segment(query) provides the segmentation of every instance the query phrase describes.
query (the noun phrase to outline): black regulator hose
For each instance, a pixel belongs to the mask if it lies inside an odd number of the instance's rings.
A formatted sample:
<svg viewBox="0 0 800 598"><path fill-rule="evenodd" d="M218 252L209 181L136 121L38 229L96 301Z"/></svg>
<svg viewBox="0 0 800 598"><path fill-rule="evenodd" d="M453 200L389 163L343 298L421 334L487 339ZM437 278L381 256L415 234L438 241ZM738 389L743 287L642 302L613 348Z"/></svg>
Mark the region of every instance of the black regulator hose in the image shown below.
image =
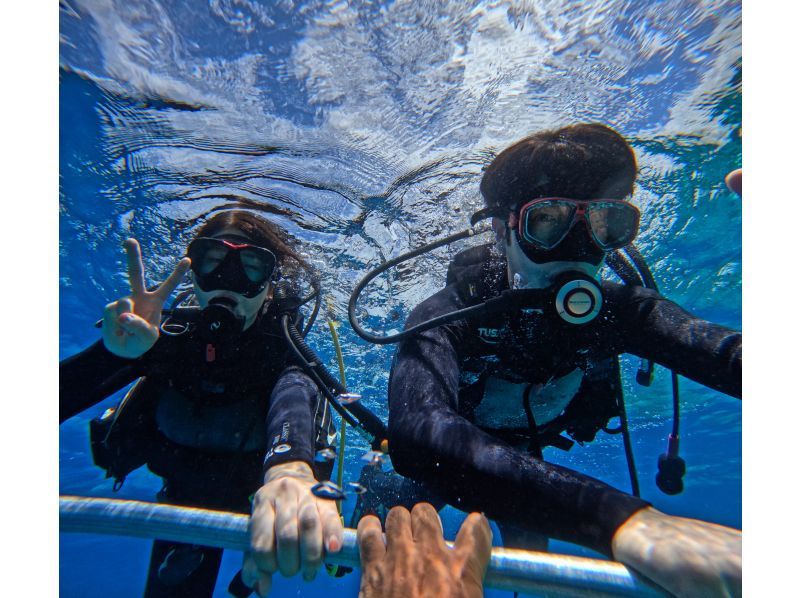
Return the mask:
<svg viewBox="0 0 800 598"><path fill-rule="evenodd" d="M304 339L311 329L316 319L321 307L321 291L319 282L315 280L312 284L314 290L305 298L304 298L300 304L301 306L307 304L313 297L315 300L315 304L308 321L304 327L301 334Z"/></svg>
<svg viewBox="0 0 800 598"><path fill-rule="evenodd" d="M644 258L634 244L631 243L623 248L623 250L628 256L636 267L642 278L644 287L659 291L654 278Z"/></svg>
<svg viewBox="0 0 800 598"><path fill-rule="evenodd" d="M656 290L654 279L644 259L632 243L624 249L630 250L630 254L624 253L620 250L616 250L608 254L606 261L607 265L622 279L625 284L642 286ZM643 386L650 386L653 380L654 370L653 360L641 359L636 375L637 383ZM629 258L633 261L633 265L629 262ZM632 256L636 256L635 260Z"/></svg>
<svg viewBox="0 0 800 598"><path fill-rule="evenodd" d="M610 269L618 275L622 279L625 284L629 284L641 286L645 286L641 276L634 267L619 250L615 250L607 255L606 262Z"/></svg>
<svg viewBox="0 0 800 598"><path fill-rule="evenodd" d="M491 229L479 230L470 228L460 232L438 240L401 255L386 262L368 273L356 286L351 294L348 306L348 317L354 331L363 339L374 344L392 344L418 333L455 320L465 318L479 312L481 306L475 306L456 311L433 319L393 335L380 336L370 332L363 328L358 321L356 313L358 299L364 288L375 278L387 270L403 262L451 243L479 234L490 232Z"/></svg>
<svg viewBox="0 0 800 598"><path fill-rule="evenodd" d="M664 494L675 495L683 492L683 477L686 472L686 463L679 455L679 445L680 411L678 374L672 370L671 375L673 407L673 423L672 430L668 438L667 451L659 456L658 463L658 472L656 476L656 485ZM656 282L644 258L639 251L633 244L629 244L623 250L631 260L641 276L645 287L658 291ZM637 371L637 382L640 377Z"/></svg>
<svg viewBox="0 0 800 598"><path fill-rule="evenodd" d="M290 347L320 388L333 409L343 417L349 424L362 433L369 441L374 450L381 450L382 442L388 439L388 431L382 420L365 406L358 402L342 405L337 401L336 396L347 394L347 389L326 369L317 355L305 342L301 334L292 323L288 314L283 314L282 319L283 331Z"/></svg>
<svg viewBox="0 0 800 598"><path fill-rule="evenodd" d="M678 389L678 376L673 370L672 374L673 396L673 427L668 439L667 451L660 455L657 463L658 469L656 477L656 483L659 489L666 494L671 495L679 494L684 490L683 477L686 472L686 463L679 455L679 412Z"/></svg>

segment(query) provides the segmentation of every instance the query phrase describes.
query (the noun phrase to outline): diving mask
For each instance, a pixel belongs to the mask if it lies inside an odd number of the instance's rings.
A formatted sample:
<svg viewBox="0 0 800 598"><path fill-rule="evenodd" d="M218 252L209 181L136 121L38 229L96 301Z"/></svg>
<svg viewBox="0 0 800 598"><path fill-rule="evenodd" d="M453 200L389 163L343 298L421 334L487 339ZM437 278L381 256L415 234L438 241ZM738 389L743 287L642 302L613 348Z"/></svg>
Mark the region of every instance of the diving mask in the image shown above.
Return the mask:
<svg viewBox="0 0 800 598"><path fill-rule="evenodd" d="M201 237L191 241L186 253L191 260L196 283L202 291L226 290L237 293L249 298L255 297L265 289L275 272L277 260L275 254L268 249L247 243L236 243L232 241L215 238Z"/></svg>

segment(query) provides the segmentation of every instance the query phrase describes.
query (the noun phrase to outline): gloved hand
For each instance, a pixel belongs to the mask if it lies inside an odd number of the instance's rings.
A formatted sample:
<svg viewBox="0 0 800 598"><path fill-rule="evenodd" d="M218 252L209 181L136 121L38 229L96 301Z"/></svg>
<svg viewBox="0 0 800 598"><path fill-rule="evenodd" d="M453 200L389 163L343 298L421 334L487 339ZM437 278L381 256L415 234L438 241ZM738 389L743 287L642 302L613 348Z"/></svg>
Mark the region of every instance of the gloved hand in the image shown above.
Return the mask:
<svg viewBox="0 0 800 598"><path fill-rule="evenodd" d="M617 531L612 540L612 550L614 558L639 572L676 596L683 597L742 596L741 531L707 522L680 517L670 516L649 507L634 513Z"/></svg>
<svg viewBox="0 0 800 598"><path fill-rule="evenodd" d="M357 531L362 569L359 598L412 598L434 596L438 598L474 598L483 596L482 584L491 553L492 533L487 519L479 513L471 513L460 527L453 550L445 545L441 522L435 509L428 503L416 504L410 514L404 507L393 507L386 518L386 543L384 543L380 522L376 516L366 516L360 520Z"/></svg>

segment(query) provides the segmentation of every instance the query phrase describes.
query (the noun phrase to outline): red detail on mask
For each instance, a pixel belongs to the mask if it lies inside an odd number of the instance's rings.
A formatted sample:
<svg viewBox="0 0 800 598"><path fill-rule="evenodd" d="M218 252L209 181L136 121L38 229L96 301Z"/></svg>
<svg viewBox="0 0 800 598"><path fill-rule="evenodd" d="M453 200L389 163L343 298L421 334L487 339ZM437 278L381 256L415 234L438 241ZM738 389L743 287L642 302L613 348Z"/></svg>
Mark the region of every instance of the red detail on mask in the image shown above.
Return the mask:
<svg viewBox="0 0 800 598"><path fill-rule="evenodd" d="M237 244L223 239L223 243L227 246L233 249L240 249L250 247L252 247L252 245L247 243L243 244Z"/></svg>
<svg viewBox="0 0 800 598"><path fill-rule="evenodd" d="M206 361L209 363L215 361L216 355L215 349L214 345L210 344L207 344L206 349Z"/></svg>

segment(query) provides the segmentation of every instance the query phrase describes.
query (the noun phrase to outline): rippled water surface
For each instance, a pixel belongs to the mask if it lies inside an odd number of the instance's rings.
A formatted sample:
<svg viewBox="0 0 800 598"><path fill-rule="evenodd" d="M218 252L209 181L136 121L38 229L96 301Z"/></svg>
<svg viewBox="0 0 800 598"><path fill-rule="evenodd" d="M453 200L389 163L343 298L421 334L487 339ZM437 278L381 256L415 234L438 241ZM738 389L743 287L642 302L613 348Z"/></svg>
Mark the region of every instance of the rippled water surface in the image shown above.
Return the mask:
<svg viewBox="0 0 800 598"><path fill-rule="evenodd" d="M694 313L729 326L741 327L741 204L722 184L726 172L741 165L741 10L738 2L494 1L305 2L236 0L168 1L61 0L61 121L60 352L65 357L95 341L102 305L126 292L121 241L132 235L140 240L153 282L168 274L200 219L220 209L240 204L265 210L303 242L304 252L322 274L327 306L308 340L325 358L333 358L326 320L344 321L348 294L366 269L436 237L465 228L470 214L481 206L478 185L483 167L505 146L536 130L582 121L599 121L615 127L632 142L640 163L635 199L644 214L638 243L664 293ZM634 360L625 360L623 370L643 495L665 511L741 526L741 403L686 381L682 385L684 455L689 467L684 495L666 498L654 486L655 463L670 427L670 377L662 369L650 389L633 383ZM62 536L61 589L64 596L140 595L149 547L143 540ZM396 329L416 303L442 286L448 258L465 246L458 244L419 260L376 284L363 303L362 318L373 327ZM111 497L111 485L91 463L86 422L104 408L106 402L61 426L61 492ZM340 328L350 384L368 405L386 416L385 392L391 349L365 346L344 323ZM615 436L565 454L552 449L549 457L627 489L624 455ZM309 596L357 588L357 573L340 580L276 582L280 592ZM159 481L139 470L117 496L151 499ZM347 479L356 480L365 443L354 438L347 451ZM238 565L236 555L227 555L220 578L219 596ZM453 535L462 515L448 510L444 526ZM586 553L577 547L554 542L554 549Z"/></svg>

